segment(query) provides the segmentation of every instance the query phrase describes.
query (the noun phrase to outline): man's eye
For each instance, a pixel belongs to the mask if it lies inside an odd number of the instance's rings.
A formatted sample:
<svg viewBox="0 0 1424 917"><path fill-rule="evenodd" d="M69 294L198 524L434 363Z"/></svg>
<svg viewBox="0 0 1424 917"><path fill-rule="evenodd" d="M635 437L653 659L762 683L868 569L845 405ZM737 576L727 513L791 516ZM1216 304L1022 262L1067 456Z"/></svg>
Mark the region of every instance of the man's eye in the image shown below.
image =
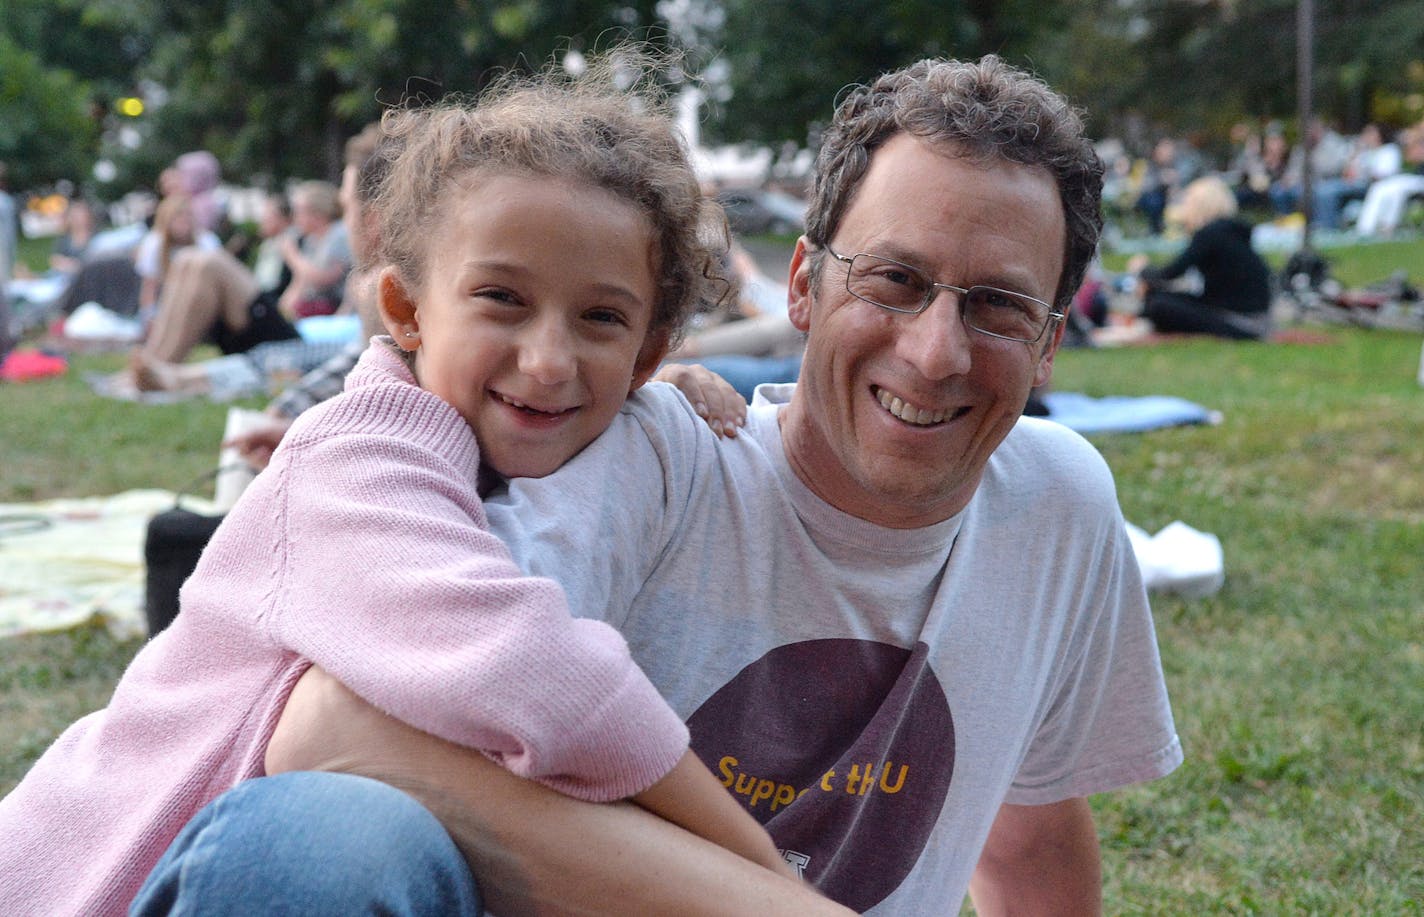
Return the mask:
<svg viewBox="0 0 1424 917"><path fill-rule="evenodd" d="M918 288L923 286L923 283L917 275L903 268L887 266L877 269L874 273L875 281L880 282L885 282L897 285L910 286Z"/></svg>
<svg viewBox="0 0 1424 917"><path fill-rule="evenodd" d="M1006 292L989 288L979 288L973 291L973 297L982 306L997 309L1028 311L1029 303L1022 298Z"/></svg>

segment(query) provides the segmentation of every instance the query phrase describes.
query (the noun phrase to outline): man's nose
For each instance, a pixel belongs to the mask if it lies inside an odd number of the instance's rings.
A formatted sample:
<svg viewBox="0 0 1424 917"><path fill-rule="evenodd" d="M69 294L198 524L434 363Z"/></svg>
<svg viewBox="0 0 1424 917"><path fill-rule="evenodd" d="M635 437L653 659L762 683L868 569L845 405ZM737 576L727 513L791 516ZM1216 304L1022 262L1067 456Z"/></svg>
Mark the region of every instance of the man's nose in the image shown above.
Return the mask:
<svg viewBox="0 0 1424 917"><path fill-rule="evenodd" d="M962 320L962 294L939 286L929 305L903 325L897 344L899 354L927 379L942 379L967 372L971 363L971 332Z"/></svg>
<svg viewBox="0 0 1424 917"><path fill-rule="evenodd" d="M563 321L550 320L535 324L526 330L520 343L518 363L519 370L543 385L559 385L574 378L576 365L574 343Z"/></svg>

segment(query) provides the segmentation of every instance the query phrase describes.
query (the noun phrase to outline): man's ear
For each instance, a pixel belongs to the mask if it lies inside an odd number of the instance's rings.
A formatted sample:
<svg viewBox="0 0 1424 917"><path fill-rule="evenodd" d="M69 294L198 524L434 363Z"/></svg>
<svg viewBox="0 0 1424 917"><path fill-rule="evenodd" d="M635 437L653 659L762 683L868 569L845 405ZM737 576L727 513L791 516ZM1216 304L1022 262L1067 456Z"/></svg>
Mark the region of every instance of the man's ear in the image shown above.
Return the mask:
<svg viewBox="0 0 1424 917"><path fill-rule="evenodd" d="M656 371L669 350L670 334L666 329L653 330L649 329L635 362L633 374L629 389L630 395L647 382Z"/></svg>
<svg viewBox="0 0 1424 917"><path fill-rule="evenodd" d="M386 266L381 272L377 280L376 303L382 323L399 348L409 351L417 349L420 341L417 317L417 304L409 295L395 268Z"/></svg>
<svg viewBox="0 0 1424 917"><path fill-rule="evenodd" d="M804 234L797 241L790 264L787 290L788 304L788 315L794 327L803 333L809 332L812 300L812 287L811 271L813 260L812 254L808 249L809 244Z"/></svg>
<svg viewBox="0 0 1424 917"><path fill-rule="evenodd" d="M1057 321L1056 326L1046 342L1036 364L1033 384L1035 388L1044 385L1050 380L1052 373L1054 358L1064 336L1068 317L1066 311L1064 318Z"/></svg>

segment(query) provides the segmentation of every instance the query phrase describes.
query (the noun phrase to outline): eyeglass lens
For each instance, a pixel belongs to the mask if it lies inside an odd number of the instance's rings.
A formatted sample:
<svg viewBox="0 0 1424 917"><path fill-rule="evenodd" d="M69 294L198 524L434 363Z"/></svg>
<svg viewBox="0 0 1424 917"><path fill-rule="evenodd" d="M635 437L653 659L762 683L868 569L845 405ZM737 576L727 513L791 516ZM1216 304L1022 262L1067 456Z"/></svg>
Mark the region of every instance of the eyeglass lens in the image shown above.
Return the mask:
<svg viewBox="0 0 1424 917"><path fill-rule="evenodd" d="M854 295L889 309L905 312L920 312L930 299L935 284L921 272L907 265L870 255L858 254L850 262L846 288ZM989 334L1020 341L1034 341L1040 336L1049 319L1050 311L1045 305L1022 295L985 286L973 286L962 295L963 318L970 327Z"/></svg>

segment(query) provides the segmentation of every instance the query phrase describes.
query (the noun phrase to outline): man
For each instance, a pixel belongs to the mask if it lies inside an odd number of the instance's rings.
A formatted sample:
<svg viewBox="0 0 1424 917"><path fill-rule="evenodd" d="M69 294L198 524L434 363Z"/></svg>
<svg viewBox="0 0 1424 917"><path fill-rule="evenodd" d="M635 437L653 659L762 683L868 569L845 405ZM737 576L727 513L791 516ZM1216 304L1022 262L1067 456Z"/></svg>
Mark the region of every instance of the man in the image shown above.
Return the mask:
<svg viewBox="0 0 1424 917"><path fill-rule="evenodd" d="M1049 379L1066 309L1098 241L1101 168L1075 114L1042 84L990 57L976 64L924 61L847 96L820 151L810 219L790 265L789 316L809 338L796 389L765 389L737 440L718 444L684 402L664 389L634 398L607 434L553 476L513 483L488 503L491 522L529 572L559 579L578 614L604 617L623 631L637 659L689 725L694 749L768 828L789 862L827 896L860 913L952 913L968 887L980 913L1093 913L1100 909L1098 844L1086 796L1168 773L1181 761L1144 594L1106 467L1082 438L1049 423L1018 419L1031 388ZM268 752L269 770L334 769L378 777L413 794L451 831L493 912L831 913L829 902L629 806L586 806L510 776L471 751L442 744L382 716L318 671L297 686ZM405 830L430 813L342 775L285 775L242 785L195 834L240 820L264 833L223 837L234 849L272 843L267 860L300 861L306 895L387 894L390 877L369 878L357 864L399 862L429 890L429 862L459 872L428 830L418 853ZM371 847L372 824L401 825L402 841Z"/></svg>

